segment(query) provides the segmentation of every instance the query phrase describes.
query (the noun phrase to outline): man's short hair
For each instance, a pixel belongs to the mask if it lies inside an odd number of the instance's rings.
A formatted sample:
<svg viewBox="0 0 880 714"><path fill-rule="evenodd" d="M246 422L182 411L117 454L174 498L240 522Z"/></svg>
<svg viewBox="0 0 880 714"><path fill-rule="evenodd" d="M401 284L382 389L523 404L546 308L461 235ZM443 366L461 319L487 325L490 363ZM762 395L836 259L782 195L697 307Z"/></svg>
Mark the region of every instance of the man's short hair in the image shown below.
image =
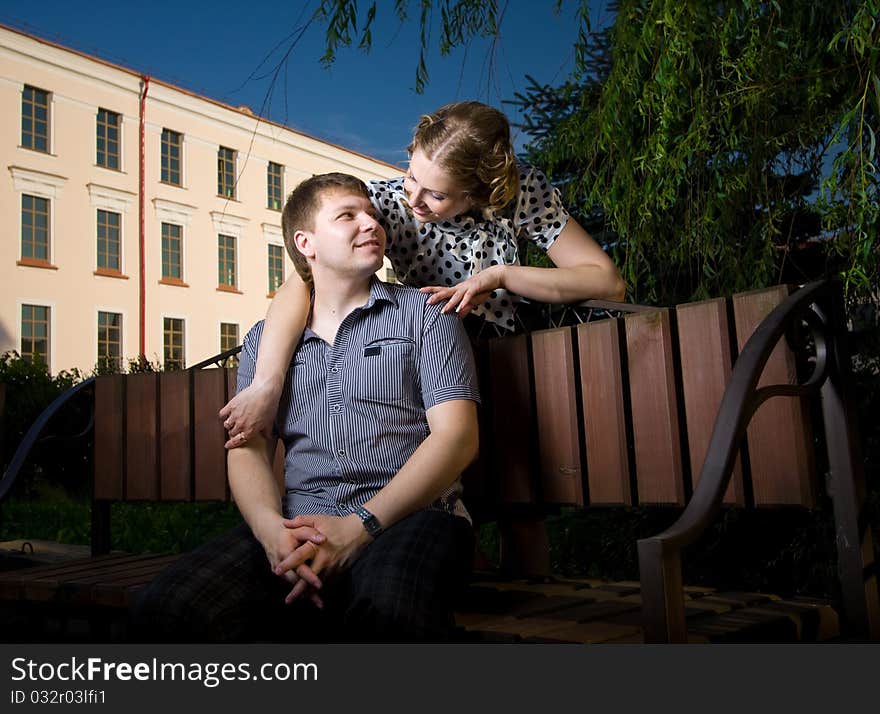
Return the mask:
<svg viewBox="0 0 880 714"><path fill-rule="evenodd" d="M334 172L316 175L300 183L289 195L282 213L282 231L287 251L300 277L309 285L312 281L311 270L307 260L295 245L294 234L299 230L314 231L314 216L320 208L323 196L330 191L341 190L370 199L369 192L364 182L358 178L348 174Z"/></svg>

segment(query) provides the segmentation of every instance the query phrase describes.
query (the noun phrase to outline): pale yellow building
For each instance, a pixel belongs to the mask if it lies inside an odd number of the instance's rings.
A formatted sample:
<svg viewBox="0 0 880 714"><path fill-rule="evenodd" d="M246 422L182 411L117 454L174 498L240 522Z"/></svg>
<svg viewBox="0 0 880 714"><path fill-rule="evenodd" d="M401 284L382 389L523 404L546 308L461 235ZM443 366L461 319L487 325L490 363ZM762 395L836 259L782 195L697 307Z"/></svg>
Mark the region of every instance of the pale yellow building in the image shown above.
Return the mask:
<svg viewBox="0 0 880 714"><path fill-rule="evenodd" d="M89 372L98 362L132 358L141 353L154 362L193 364L238 343L252 323L264 315L275 287L293 271L281 235L280 210L288 192L305 177L329 171L343 171L367 179L400 175L399 168L256 117L246 108L234 108L140 74L0 25L0 160L5 169L0 180L0 218L2 222L0 350L43 355L53 372L76 367Z"/></svg>

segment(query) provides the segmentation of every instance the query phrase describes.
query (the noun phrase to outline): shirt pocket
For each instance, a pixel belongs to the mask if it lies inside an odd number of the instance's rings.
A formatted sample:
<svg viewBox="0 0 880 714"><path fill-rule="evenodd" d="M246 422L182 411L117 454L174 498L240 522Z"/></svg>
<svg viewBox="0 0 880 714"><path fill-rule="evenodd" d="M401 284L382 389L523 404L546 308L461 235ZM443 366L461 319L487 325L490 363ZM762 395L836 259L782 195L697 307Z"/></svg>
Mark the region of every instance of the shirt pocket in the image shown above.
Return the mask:
<svg viewBox="0 0 880 714"><path fill-rule="evenodd" d="M366 343L363 347L356 363L357 375L357 395L366 400L385 403L394 403L413 400L415 388L415 342L409 337L383 337Z"/></svg>

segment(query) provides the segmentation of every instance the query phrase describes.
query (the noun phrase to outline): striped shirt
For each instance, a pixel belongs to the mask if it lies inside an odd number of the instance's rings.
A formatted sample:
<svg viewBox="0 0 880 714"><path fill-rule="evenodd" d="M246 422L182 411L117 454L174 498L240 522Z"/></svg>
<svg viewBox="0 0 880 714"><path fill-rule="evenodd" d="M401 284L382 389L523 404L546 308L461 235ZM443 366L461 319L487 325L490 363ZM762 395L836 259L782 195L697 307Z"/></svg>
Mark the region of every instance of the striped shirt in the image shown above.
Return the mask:
<svg viewBox="0 0 880 714"><path fill-rule="evenodd" d="M351 312L340 324L332 346L307 327L288 371L274 428L286 449L284 515L314 514L347 515L374 495L391 480L429 434L426 411L436 404L460 398L480 402L473 356L461 319L452 314L440 314L441 305L427 305L427 296L412 288L372 280L369 302ZM244 340L238 371L238 392L248 386L253 378L263 321L252 328ZM431 506L469 517L460 499L461 487L459 479Z"/></svg>

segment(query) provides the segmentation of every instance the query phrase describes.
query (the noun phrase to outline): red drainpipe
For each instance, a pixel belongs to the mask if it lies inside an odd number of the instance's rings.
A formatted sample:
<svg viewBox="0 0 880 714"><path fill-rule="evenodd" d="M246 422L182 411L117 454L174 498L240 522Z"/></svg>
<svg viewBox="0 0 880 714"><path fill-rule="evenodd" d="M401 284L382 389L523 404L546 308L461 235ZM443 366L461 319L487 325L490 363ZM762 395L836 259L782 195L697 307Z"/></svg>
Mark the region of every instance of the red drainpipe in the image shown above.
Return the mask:
<svg viewBox="0 0 880 714"><path fill-rule="evenodd" d="M145 357L145 311L146 307L145 252L145 107L150 77L142 74L142 90L140 98L139 145L140 154L139 159L139 352L140 356Z"/></svg>

